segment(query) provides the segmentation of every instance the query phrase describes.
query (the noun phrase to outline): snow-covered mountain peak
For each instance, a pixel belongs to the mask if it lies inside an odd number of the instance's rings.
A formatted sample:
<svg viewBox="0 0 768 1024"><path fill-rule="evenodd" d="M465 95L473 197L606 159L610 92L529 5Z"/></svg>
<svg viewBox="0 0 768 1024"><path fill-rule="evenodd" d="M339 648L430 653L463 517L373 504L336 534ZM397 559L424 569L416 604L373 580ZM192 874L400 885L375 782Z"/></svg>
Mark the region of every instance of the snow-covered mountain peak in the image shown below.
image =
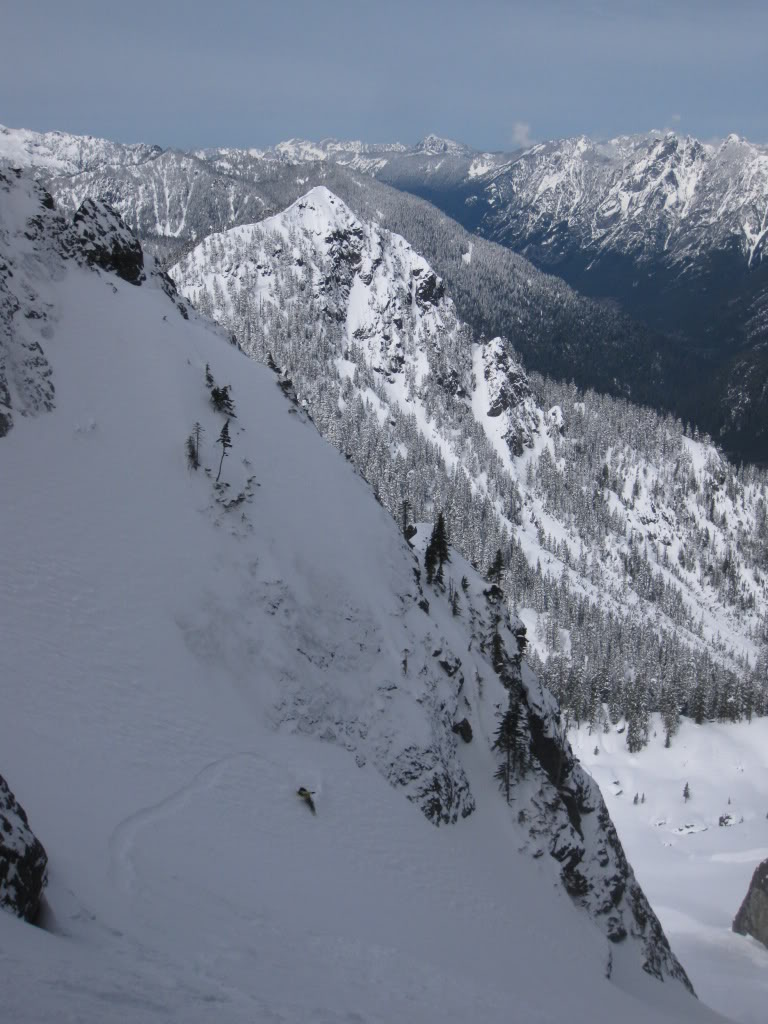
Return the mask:
<svg viewBox="0 0 768 1024"><path fill-rule="evenodd" d="M41 133L25 129L13 129L0 125L0 161L19 167L33 167L51 174L62 174L69 175L91 170L104 165L123 165L138 164L161 153L160 147L144 144L125 145L90 136L80 136L58 131L53 131Z"/></svg>
<svg viewBox="0 0 768 1024"><path fill-rule="evenodd" d="M452 154L457 155L466 155L472 152L471 147L451 139L443 138L434 134L430 133L418 142L414 147L414 151L428 155Z"/></svg>
<svg viewBox="0 0 768 1024"><path fill-rule="evenodd" d="M288 226L300 226L306 231L315 233L326 239L335 232L361 233L362 226L348 206L324 185L314 187L280 214L261 223L265 227L275 230L281 222Z"/></svg>

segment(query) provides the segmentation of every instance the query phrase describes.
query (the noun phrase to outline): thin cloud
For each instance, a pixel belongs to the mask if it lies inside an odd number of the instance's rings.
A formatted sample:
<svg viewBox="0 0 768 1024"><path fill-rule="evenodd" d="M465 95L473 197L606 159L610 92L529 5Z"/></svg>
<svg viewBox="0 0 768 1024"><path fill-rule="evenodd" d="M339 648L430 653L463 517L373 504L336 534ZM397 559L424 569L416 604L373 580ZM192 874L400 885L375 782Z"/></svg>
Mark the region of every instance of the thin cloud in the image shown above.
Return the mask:
<svg viewBox="0 0 768 1024"><path fill-rule="evenodd" d="M518 120L513 123L511 137L511 142L515 147L528 148L534 144L534 140L531 136L530 131L530 123Z"/></svg>

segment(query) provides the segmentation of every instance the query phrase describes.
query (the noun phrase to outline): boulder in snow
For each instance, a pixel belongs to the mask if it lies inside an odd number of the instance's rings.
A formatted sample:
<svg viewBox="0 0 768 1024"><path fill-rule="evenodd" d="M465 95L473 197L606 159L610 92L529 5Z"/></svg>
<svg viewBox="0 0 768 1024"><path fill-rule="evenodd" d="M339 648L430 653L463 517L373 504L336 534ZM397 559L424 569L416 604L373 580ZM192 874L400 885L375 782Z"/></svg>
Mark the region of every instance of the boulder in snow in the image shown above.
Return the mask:
<svg viewBox="0 0 768 1024"><path fill-rule="evenodd" d="M733 930L739 934L750 935L768 947L768 859L765 859L755 870L746 895L733 922Z"/></svg>
<svg viewBox="0 0 768 1024"><path fill-rule="evenodd" d="M17 802L4 779L0 775L0 905L28 921L34 921L39 911L41 897L46 881L47 855L42 845L30 829L25 811Z"/></svg>

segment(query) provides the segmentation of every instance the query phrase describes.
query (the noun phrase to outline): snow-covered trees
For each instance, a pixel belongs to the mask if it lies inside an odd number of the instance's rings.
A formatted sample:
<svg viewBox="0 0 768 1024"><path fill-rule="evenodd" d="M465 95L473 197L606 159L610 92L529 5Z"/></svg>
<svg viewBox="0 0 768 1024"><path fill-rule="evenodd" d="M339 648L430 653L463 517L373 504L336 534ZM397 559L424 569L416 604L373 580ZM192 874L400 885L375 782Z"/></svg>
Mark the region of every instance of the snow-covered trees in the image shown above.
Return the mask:
<svg viewBox="0 0 768 1024"><path fill-rule="evenodd" d="M403 245L380 231L376 236L376 258L389 275L368 312L357 327L348 320L350 287L375 271L363 267L362 228L346 213L347 228L329 233L328 252L318 251L317 236L295 228L259 226L208 239L179 266L177 279L191 297L224 303L215 315L252 356L282 368L281 384L310 416L321 433L350 460L408 536L412 522L441 520L453 546L505 590L511 607L535 612L537 645L532 661L572 719L599 728L624 720L627 743L635 750L647 742L650 714L661 712L666 739L671 744L681 717L734 719L768 711L768 670L759 653L768 638L768 479L761 470L732 468L713 447L693 441L680 421L637 406L532 374L529 381L543 420L537 442L510 471L465 396L473 389L472 333L449 311L432 330L423 333ZM426 568L427 583L442 582L441 560L431 546ZM214 295L210 279L223 281Z"/></svg>

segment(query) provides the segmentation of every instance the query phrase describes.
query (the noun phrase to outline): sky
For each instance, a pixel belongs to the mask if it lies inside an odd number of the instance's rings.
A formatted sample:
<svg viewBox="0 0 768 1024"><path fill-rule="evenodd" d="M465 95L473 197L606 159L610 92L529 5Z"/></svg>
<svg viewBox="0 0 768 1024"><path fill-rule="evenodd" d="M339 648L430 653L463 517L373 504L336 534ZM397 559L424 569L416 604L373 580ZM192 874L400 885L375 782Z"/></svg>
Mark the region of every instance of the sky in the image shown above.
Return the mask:
<svg viewBox="0 0 768 1024"><path fill-rule="evenodd" d="M764 0L379 0L134 0L129 5L107 0L4 0L2 14L4 45L0 69L0 123L8 126L91 134L126 142L141 141L182 148L209 146L266 146L288 138L357 138L372 142L415 142L431 131L481 149L508 149L534 141L582 133L599 138L668 127L709 141L735 132L757 142L768 142L765 65L768 5Z"/></svg>

